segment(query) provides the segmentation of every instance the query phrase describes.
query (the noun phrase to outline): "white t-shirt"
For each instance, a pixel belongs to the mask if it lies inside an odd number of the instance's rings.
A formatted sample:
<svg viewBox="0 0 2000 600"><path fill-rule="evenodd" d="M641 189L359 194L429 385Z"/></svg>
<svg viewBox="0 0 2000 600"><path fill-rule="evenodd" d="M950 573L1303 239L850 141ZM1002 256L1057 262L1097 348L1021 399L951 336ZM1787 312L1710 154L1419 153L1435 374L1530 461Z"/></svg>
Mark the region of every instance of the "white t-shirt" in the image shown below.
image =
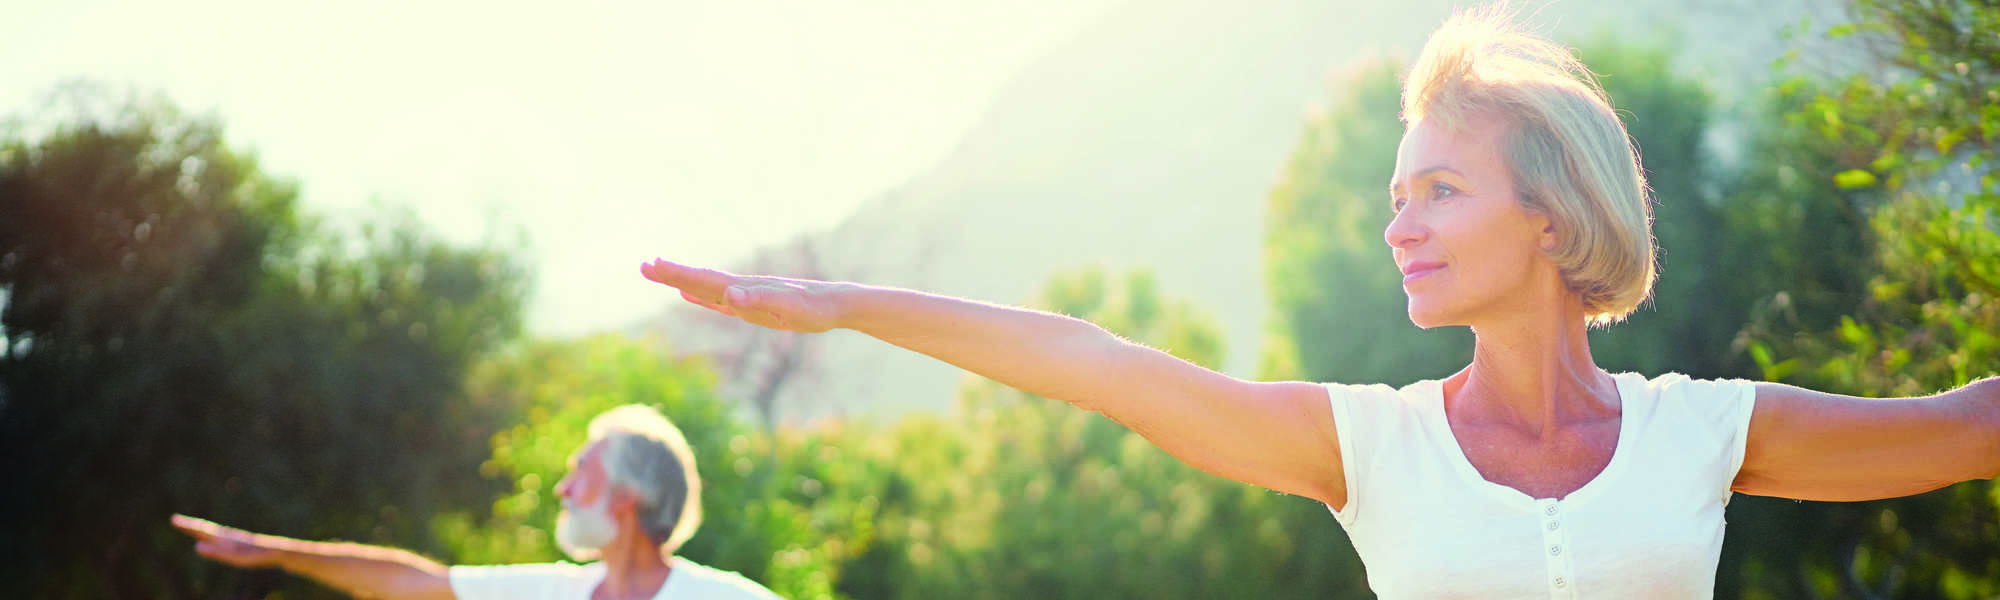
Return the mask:
<svg viewBox="0 0 2000 600"><path fill-rule="evenodd" d="M1382 598L1711 598L1724 529L1724 509L1742 461L1755 392L1751 381L1698 381L1673 373L1649 381L1639 374L1615 375L1622 406L1619 435L1612 459L1599 475L1563 499L1539 499L1484 479L1467 459L1446 420L1440 381L1428 380L1402 387L1327 384L1346 473L1348 504L1334 511L1365 564L1370 586Z"/></svg>
<svg viewBox="0 0 2000 600"><path fill-rule="evenodd" d="M554 563L484 566L454 566L449 569L449 580L454 595L460 600L587 600L604 577L605 569L601 562L586 564ZM654 600L780 600L778 596L762 586L733 572L717 570L677 556L671 559L671 572L659 591L653 596Z"/></svg>

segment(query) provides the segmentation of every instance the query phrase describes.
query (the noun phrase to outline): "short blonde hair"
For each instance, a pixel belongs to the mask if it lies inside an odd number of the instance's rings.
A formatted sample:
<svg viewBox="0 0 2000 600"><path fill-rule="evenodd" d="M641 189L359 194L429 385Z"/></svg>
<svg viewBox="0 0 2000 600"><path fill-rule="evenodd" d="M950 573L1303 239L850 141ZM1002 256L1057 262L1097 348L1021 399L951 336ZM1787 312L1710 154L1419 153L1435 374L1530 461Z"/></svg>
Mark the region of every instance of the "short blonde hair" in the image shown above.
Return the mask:
<svg viewBox="0 0 2000 600"><path fill-rule="evenodd" d="M612 484L640 496L638 516L644 531L653 542L661 544L668 553L677 550L698 528L702 520L701 485L693 453L679 429L652 407L634 404L617 407L595 417L589 425L589 438L592 443L604 441L600 459Z"/></svg>
<svg viewBox="0 0 2000 600"><path fill-rule="evenodd" d="M1430 37L1406 79L1402 100L1402 118L1410 128L1427 119L1449 130L1461 130L1470 118L1501 118L1509 124L1501 140L1520 204L1552 218L1558 241L1548 255L1555 261L1568 288L1581 296L1589 326L1609 325L1624 319L1649 297L1656 275L1655 243L1650 229L1651 203L1636 148L1593 76L1571 50L1517 29L1504 4L1456 13Z"/></svg>

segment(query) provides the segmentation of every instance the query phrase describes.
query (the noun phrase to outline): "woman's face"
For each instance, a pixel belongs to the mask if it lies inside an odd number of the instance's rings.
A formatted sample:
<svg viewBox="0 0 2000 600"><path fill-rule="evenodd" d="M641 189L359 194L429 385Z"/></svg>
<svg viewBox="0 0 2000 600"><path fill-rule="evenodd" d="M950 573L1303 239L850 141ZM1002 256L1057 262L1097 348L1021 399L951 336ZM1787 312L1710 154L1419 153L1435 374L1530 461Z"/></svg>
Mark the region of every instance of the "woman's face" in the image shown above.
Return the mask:
<svg viewBox="0 0 2000 600"><path fill-rule="evenodd" d="M1389 195L1396 211L1384 236L1403 275L1410 319L1421 328L1478 324L1544 303L1557 301L1562 290L1560 274L1543 252L1554 245L1554 232L1547 217L1524 208L1518 200L1502 149L1505 124L1498 118L1472 118L1461 131L1450 131L1424 119L1408 130L1399 147Z"/></svg>

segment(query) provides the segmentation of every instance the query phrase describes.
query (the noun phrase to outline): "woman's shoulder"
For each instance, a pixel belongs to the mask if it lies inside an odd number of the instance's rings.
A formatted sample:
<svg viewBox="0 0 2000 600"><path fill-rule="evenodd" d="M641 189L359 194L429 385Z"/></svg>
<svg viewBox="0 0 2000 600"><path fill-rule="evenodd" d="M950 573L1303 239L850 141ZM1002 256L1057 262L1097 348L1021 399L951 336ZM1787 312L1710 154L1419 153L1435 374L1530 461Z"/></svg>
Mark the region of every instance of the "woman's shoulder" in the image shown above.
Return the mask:
<svg viewBox="0 0 2000 600"><path fill-rule="evenodd" d="M1324 383L1336 422L1345 436L1349 425L1356 425L1377 431L1410 427L1421 427L1429 414L1442 412L1441 380L1429 379L1412 382L1399 387L1384 383L1360 384Z"/></svg>
<svg viewBox="0 0 2000 600"><path fill-rule="evenodd" d="M1617 375L1621 383L1621 389L1635 391L1655 410L1665 415L1682 415L1706 426L1733 428L1746 420L1755 400L1755 382L1741 379L1702 379L1675 372L1669 372L1649 378L1637 373L1624 373Z"/></svg>
<svg viewBox="0 0 2000 600"><path fill-rule="evenodd" d="M1720 395L1725 396L1738 395L1749 389L1754 388L1755 382L1741 379L1702 379L1676 372L1667 372L1649 378L1640 373L1626 372L1613 375L1623 383L1633 383L1665 399L1670 397L1674 399L1701 399Z"/></svg>
<svg viewBox="0 0 2000 600"><path fill-rule="evenodd" d="M1426 403L1431 396L1437 394L1441 383L1440 379L1427 379L1415 381L1399 387L1384 383L1347 383L1325 382L1318 384L1326 389L1331 399L1337 403L1344 400L1352 402L1397 404L1411 406L1420 406Z"/></svg>

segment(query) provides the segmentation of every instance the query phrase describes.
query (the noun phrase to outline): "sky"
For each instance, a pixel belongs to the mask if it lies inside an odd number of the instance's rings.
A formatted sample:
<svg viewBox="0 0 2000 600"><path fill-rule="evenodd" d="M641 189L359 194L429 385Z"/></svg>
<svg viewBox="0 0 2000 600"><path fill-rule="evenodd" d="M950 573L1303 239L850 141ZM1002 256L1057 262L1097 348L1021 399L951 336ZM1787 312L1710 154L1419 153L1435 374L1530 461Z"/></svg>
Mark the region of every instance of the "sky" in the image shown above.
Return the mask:
<svg viewBox="0 0 2000 600"><path fill-rule="evenodd" d="M459 243L518 244L536 279L527 324L538 335L569 335L624 326L653 314L673 296L639 278L637 263L655 256L719 266L802 231L830 228L864 201L907 180L946 154L1012 74L1083 28L1119 0L792 0L529 3L360 1L312 3L225 0L0 2L0 114L33 118L57 84L81 79L167 99L189 111L219 116L233 148L255 152L266 172L298 180L305 209L346 228L405 206L439 235Z"/></svg>

